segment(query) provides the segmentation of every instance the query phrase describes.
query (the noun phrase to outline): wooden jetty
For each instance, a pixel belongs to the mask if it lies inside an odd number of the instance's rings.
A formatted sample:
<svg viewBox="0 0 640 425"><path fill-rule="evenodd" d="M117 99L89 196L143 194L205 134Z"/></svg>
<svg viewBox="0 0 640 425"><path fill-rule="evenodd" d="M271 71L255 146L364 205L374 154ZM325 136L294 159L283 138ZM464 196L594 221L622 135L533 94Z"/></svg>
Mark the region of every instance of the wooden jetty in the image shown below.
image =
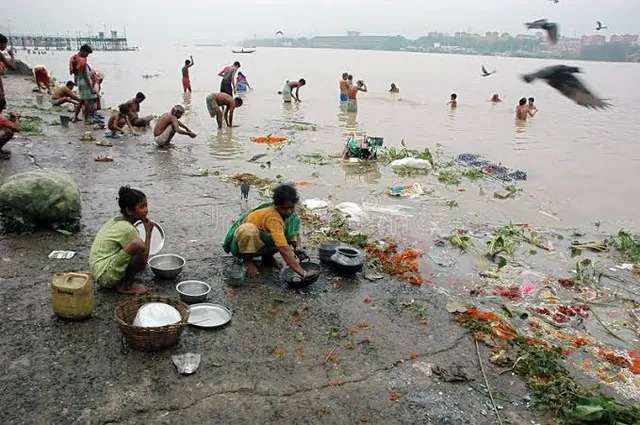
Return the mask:
<svg viewBox="0 0 640 425"><path fill-rule="evenodd" d="M76 51L84 44L90 45L94 51L134 51L139 49L136 47L128 46L126 36L123 37L118 35L117 31L112 30L107 38L105 32L100 32L94 36L83 36L77 33L75 36L67 35L8 35L9 45L14 48L26 50L63 50Z"/></svg>

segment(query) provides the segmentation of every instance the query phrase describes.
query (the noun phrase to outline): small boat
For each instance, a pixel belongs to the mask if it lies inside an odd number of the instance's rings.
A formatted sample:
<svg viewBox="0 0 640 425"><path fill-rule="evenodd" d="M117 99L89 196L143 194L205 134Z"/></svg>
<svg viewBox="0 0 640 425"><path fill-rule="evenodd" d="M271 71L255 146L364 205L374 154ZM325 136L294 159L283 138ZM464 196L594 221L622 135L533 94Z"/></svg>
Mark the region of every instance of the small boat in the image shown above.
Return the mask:
<svg viewBox="0 0 640 425"><path fill-rule="evenodd" d="M233 53L253 53L257 50L255 49L247 49L243 48L239 50L232 50Z"/></svg>

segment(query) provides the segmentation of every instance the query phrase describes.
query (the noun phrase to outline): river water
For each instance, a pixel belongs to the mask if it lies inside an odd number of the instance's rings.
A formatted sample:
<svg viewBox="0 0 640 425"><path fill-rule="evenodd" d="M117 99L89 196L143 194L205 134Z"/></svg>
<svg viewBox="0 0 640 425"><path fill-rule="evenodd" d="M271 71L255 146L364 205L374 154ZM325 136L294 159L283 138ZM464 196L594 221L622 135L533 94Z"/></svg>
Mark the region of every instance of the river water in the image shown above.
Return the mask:
<svg viewBox="0 0 640 425"><path fill-rule="evenodd" d="M401 179L384 167L363 174L337 162L323 166L312 166L295 161L296 154L310 152L338 153L348 135L355 132L384 137L385 145L399 147L401 140L416 150L441 144L448 156L466 152L480 153L491 160L528 173L528 181L519 184L524 190L517 200L499 201L479 194L479 183L462 182L460 192L453 186L438 189L444 197L456 200L461 206L448 214L499 223L510 220L544 226L586 226L601 220L604 230L639 229L635 221L640 202L640 193L635 187L640 161L640 145L636 143L640 130L640 87L639 64L576 62L585 72L582 77L598 96L611 99L614 107L605 111L591 111L574 104L543 83L525 84L518 75L557 63L553 60L368 51L308 49L261 48L252 54L232 54L229 48L180 46L160 49L144 48L137 52L97 52L90 57L90 64L105 71L104 96L106 106L114 106L142 91L147 95L142 112L159 115L178 103L185 104L188 111L183 121L199 135L194 140L177 136L178 151L171 152L178 165L185 164L180 152L191 155L188 166L215 169L225 172L250 172L263 176L281 175L292 180L311 180L318 185L302 189L305 197L332 195L336 201L368 202L411 206L425 222L432 215L428 204L413 200L396 200L381 194L387 185L425 181L417 176ZM254 90L244 95L245 105L236 111L236 128L219 131L205 109L205 95L219 90L218 70L235 60L241 61L242 69ZM338 103L338 79L344 71L366 81L370 92L360 94L358 115L345 113ZM59 80L67 79L68 52L36 56L19 53L31 65L42 62ZM540 113L524 125L516 125L513 110L519 98L534 96ZM286 80L304 77L308 84L300 90L301 104L285 105L277 94ZM269 134L290 136L291 142L278 151L250 142L249 137ZM180 67L191 53L196 63L191 69L193 93L189 98L182 95ZM272 168L263 168L246 160L259 153L268 153ZM291 121L313 123L315 131L293 131ZM459 107L453 113L446 105L450 92L458 93ZM498 72L487 78L480 78L480 64ZM499 93L505 102L495 106L488 101L493 93ZM398 96L386 92L393 81L401 88ZM160 72L156 78L143 79L143 74Z"/></svg>

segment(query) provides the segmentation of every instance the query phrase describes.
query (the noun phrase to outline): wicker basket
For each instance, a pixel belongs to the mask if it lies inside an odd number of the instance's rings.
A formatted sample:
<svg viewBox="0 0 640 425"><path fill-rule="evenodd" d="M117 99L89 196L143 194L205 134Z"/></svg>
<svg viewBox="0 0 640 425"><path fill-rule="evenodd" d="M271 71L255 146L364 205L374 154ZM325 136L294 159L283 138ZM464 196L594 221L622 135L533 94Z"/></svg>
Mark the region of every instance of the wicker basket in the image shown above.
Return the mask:
<svg viewBox="0 0 640 425"><path fill-rule="evenodd" d="M161 296L145 296L131 299L118 305L115 310L115 317L119 327L129 345L140 351L147 352L157 351L170 346L178 342L183 331L186 326L189 315L189 307L181 301ZM180 312L181 320L179 323L160 327L137 327L132 325L134 319L139 308L143 305L151 302L160 302L173 306Z"/></svg>

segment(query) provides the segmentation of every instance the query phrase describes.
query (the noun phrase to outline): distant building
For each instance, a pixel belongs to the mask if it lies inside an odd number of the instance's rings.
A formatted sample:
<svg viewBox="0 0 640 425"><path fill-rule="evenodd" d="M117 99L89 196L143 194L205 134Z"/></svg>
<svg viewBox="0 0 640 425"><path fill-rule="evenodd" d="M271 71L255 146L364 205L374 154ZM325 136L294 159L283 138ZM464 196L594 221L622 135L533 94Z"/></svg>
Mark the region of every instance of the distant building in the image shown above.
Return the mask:
<svg viewBox="0 0 640 425"><path fill-rule="evenodd" d="M317 36L310 39L310 46L317 48L335 48L358 49L384 49L394 37L386 36L352 36L348 35L346 36Z"/></svg>
<svg viewBox="0 0 640 425"><path fill-rule="evenodd" d="M356 37L360 36L361 33L357 31L347 31L347 36L350 37Z"/></svg>
<svg viewBox="0 0 640 425"><path fill-rule="evenodd" d="M606 42L606 37L602 35L583 35L580 39L582 43L583 46L594 45L604 45Z"/></svg>
<svg viewBox="0 0 640 425"><path fill-rule="evenodd" d="M636 34L631 34L617 35L615 34L610 36L610 43L618 43L630 45L638 45L639 43L639 36Z"/></svg>
<svg viewBox="0 0 640 425"><path fill-rule="evenodd" d="M569 38L563 37L558 41L556 45L550 46L550 50L556 52L568 53L578 55L582 47L582 40L577 38Z"/></svg>

